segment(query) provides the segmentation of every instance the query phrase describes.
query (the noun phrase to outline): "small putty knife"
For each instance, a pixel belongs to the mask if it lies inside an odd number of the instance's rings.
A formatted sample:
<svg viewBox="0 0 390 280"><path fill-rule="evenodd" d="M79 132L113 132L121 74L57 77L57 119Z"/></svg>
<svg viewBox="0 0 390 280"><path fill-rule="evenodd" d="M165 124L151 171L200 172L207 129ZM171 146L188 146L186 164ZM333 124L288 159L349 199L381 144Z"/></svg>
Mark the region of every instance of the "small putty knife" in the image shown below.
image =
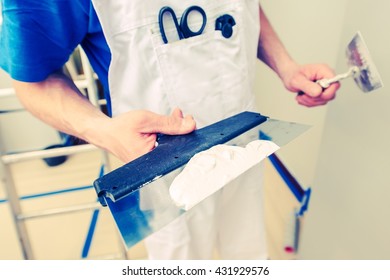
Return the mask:
<svg viewBox="0 0 390 280"><path fill-rule="evenodd" d="M365 93L371 92L384 86L382 80L378 71L373 61L367 46L360 31L358 31L348 45L346 49L346 55L347 61L349 68L346 72L329 79L323 79L316 81L320 86L324 89L328 88L331 84L335 83L347 78L352 77L359 88ZM302 95L304 94L301 90L297 95Z"/></svg>
<svg viewBox="0 0 390 280"><path fill-rule="evenodd" d="M127 248L131 247L151 234L157 231L187 211L173 201L166 186L179 174L182 169L196 154L209 149L217 145L235 141L238 138L248 142L259 139L260 135L273 142L280 147L294 139L309 128L309 126L288 122L274 120L255 112L243 112L185 135L161 135L158 140L158 146L150 152L95 180L94 186L102 206L108 206L118 227ZM248 143L242 143L243 147Z"/></svg>

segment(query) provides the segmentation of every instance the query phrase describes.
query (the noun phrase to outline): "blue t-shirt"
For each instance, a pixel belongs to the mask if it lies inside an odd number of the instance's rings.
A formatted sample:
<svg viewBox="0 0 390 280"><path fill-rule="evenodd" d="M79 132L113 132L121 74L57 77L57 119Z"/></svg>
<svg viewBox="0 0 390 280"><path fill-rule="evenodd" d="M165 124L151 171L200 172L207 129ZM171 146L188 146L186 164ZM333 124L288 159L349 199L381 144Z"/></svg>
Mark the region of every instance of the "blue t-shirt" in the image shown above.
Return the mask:
<svg viewBox="0 0 390 280"><path fill-rule="evenodd" d="M109 112L111 107L108 91L108 70L111 58L110 50L104 37L102 29L92 4L90 0L0 0L2 4L2 13L3 21L0 27L0 67L10 74L13 79L26 82L38 82L46 79L49 74L59 69L66 63L76 47L80 44L86 53L92 66L104 88Z"/></svg>

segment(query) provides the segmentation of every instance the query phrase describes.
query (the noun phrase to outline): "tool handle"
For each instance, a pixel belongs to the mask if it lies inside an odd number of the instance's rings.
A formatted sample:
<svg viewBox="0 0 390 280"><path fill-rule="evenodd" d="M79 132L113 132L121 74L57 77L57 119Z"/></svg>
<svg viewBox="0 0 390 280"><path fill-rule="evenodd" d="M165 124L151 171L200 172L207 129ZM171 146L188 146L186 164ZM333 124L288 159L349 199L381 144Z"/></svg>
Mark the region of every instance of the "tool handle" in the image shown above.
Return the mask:
<svg viewBox="0 0 390 280"><path fill-rule="evenodd" d="M319 84L323 89L323 90L327 88L332 84L349 77L353 75L359 71L359 68L355 66L353 66L346 72L342 74L336 75L335 77L327 79L323 79L316 81L315 82ZM297 95L301 95L306 94L302 91L299 91Z"/></svg>

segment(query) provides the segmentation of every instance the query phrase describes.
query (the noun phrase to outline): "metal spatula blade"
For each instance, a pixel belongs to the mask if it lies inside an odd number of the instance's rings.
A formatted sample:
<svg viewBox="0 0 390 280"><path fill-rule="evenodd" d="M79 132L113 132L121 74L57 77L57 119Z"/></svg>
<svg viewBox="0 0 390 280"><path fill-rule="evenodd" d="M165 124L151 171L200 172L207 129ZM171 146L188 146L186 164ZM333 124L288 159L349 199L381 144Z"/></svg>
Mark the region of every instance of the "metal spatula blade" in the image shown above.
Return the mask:
<svg viewBox="0 0 390 280"><path fill-rule="evenodd" d="M272 141L280 147L286 144L308 129L309 126L288 122L273 120L256 113L245 112L198 130L193 134L177 136L171 136L162 139L154 151L96 180L94 185L103 205L108 205L127 248L131 247L168 224L187 211L173 201L166 186L177 176L192 156L213 146L240 138L240 141L249 142L258 139L259 135L266 135L266 139ZM199 205L204 200L195 202Z"/></svg>
<svg viewBox="0 0 390 280"><path fill-rule="evenodd" d="M326 89L332 84L340 81L347 78L353 77L356 84L363 92L367 93L383 87L383 83L379 73L373 61L367 46L362 36L361 32L357 32L356 34L348 45L346 49L347 65L348 63L349 69L345 73L339 74L332 78L328 79L323 79L316 81L322 88ZM299 92L298 95L304 94L303 92Z"/></svg>
<svg viewBox="0 0 390 280"><path fill-rule="evenodd" d="M370 54L367 46L360 32L358 32L354 37L347 47L346 54L350 67L356 69L356 71L353 71L352 75L358 87L364 92L370 92L379 88L383 87L383 83L379 73L374 63Z"/></svg>

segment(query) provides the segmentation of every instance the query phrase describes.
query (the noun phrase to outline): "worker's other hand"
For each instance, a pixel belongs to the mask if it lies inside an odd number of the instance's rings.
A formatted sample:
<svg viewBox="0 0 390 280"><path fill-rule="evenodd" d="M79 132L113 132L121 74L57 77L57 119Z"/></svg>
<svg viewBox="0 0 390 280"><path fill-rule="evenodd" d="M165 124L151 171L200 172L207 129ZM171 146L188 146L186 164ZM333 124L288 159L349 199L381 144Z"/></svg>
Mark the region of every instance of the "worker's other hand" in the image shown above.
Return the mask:
<svg viewBox="0 0 390 280"><path fill-rule="evenodd" d="M103 146L109 151L125 163L129 162L153 150L156 145L157 133L161 133L171 135L177 135L190 133L197 127L192 116L186 116L184 117L180 109L175 109L170 116L161 115L145 110L140 110L130 111L113 118L105 125L103 129L105 137Z"/></svg>
<svg viewBox="0 0 390 280"><path fill-rule="evenodd" d="M283 75L282 79L286 88L293 93L301 92L305 93L301 95L297 95L296 99L299 104L309 107L324 105L335 98L336 92L339 88L341 84L337 83L331 84L328 88L324 89L318 84L314 82L326 78L331 78L335 76L334 71L324 64L309 64L305 65L295 65L289 68L289 70Z"/></svg>

